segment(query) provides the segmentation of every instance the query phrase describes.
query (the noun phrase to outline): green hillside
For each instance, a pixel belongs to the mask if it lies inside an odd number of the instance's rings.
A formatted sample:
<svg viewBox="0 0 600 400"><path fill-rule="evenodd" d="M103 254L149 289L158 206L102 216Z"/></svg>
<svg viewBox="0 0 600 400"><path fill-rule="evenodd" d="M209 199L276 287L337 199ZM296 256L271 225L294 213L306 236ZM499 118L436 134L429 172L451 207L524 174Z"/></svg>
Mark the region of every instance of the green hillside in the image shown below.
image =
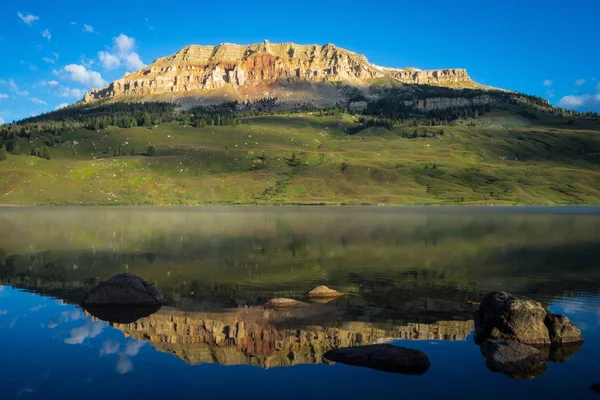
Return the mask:
<svg viewBox="0 0 600 400"><path fill-rule="evenodd" d="M595 117L569 116L532 108L525 111L522 106L503 104L473 118L456 116L439 120L424 116L403 115L389 123L381 119L372 126L357 114L318 111L271 115L238 115L226 125L207 125L183 117L170 122L150 123L129 128L114 126L109 118L106 126L87 126L62 122L63 131L56 134L34 132L14 134L4 128L3 145L10 147L0 166L0 204L22 205L57 204L93 205L108 204L204 205L213 204L600 204L600 123ZM148 156L150 145L156 151Z"/></svg>

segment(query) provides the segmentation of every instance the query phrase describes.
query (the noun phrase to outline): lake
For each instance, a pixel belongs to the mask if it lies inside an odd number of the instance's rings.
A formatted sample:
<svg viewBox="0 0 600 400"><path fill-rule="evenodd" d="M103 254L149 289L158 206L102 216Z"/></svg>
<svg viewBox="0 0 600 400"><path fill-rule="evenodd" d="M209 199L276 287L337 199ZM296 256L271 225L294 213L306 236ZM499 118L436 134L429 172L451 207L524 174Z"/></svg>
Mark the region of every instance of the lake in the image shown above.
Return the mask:
<svg viewBox="0 0 600 400"><path fill-rule="evenodd" d="M149 398L391 398L414 396L421 398L583 398L597 396L589 387L600 380L600 208L376 208L316 207L120 208L0 208L0 338L1 348L0 399L72 399L129 398L132 394ZM586 340L580 348L548 363L546 372L522 381L488 369L473 336L473 314L486 292L500 290L533 297L555 312L568 316L581 330ZM168 301L158 312L130 323L104 322L78 306L84 295L99 282L121 272L132 272L155 284ZM428 355L432 366L422 375L406 375L329 362L322 354L334 348L386 342L420 350ZM275 296L303 300L306 291L323 284L346 294L338 299L298 309L268 310L260 306Z"/></svg>

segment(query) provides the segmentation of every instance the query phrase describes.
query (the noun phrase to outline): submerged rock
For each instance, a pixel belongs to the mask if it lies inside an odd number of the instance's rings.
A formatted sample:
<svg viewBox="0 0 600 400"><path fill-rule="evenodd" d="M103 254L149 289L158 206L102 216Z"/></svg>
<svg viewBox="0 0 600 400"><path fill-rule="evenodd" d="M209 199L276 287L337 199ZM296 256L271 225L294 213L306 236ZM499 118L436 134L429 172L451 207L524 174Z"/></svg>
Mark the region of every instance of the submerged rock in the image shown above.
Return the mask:
<svg viewBox="0 0 600 400"><path fill-rule="evenodd" d="M165 303L165 299L162 295L152 284L148 283L138 276L130 273L123 273L112 277L102 282L92 289L83 300L82 305L86 310L99 307L148 307L159 306Z"/></svg>
<svg viewBox="0 0 600 400"><path fill-rule="evenodd" d="M475 340L478 345L489 339L515 341L525 344L538 345L552 345L557 346L566 343L583 342L583 337L579 329L574 326L569 319L561 315L549 313L540 302L524 297L516 297L504 292L492 292L485 296L478 310L475 314Z"/></svg>
<svg viewBox="0 0 600 400"><path fill-rule="evenodd" d="M600 383L595 383L591 385L590 388L594 393L600 393Z"/></svg>
<svg viewBox="0 0 600 400"><path fill-rule="evenodd" d="M326 286L321 285L309 291L306 296L310 299L330 299L341 296L344 294L337 291L329 288Z"/></svg>
<svg viewBox="0 0 600 400"><path fill-rule="evenodd" d="M547 368L545 361L545 356L536 348L513 341L499 340L486 340L480 347L482 353L486 358L486 364L490 370L504 373L514 379L526 380L531 379L543 374Z"/></svg>
<svg viewBox="0 0 600 400"><path fill-rule="evenodd" d="M323 356L326 360L338 362L345 364L364 367L389 372L415 375L419 375L425 373L431 364L429 359L426 354L418 350L385 344L370 345L335 349L327 352Z"/></svg>
<svg viewBox="0 0 600 400"><path fill-rule="evenodd" d="M271 299L264 304L264 307L269 308L282 308L303 307L307 307L308 304L297 300L285 298L275 298Z"/></svg>

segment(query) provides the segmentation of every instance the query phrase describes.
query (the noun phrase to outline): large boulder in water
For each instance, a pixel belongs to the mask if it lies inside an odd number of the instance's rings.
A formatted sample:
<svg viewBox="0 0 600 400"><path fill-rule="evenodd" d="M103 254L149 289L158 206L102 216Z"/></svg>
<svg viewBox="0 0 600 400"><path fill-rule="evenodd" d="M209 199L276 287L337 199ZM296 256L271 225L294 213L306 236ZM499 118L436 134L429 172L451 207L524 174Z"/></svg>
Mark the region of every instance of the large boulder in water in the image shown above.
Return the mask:
<svg viewBox="0 0 600 400"><path fill-rule="evenodd" d="M568 318L560 315L549 313L542 304L530 298L513 296L504 292L493 292L486 295L480 305L479 309L475 314L475 341L479 344L489 339L514 341L532 345L560 345L566 343L574 343L584 341L581 333L571 322Z"/></svg>
<svg viewBox="0 0 600 400"><path fill-rule="evenodd" d="M102 282L92 289L83 300L82 305L86 309L98 307L148 307L159 306L165 303L165 300L161 293L151 284L145 281L141 278L131 273L123 273L112 277Z"/></svg>
<svg viewBox="0 0 600 400"><path fill-rule="evenodd" d="M548 329L544 323L547 312L540 302L524 297L516 297L504 292L494 292L486 295L480 305L479 311L475 314L475 342L480 343L488 339L515 341L526 344L550 345L550 340Z"/></svg>
<svg viewBox="0 0 600 400"><path fill-rule="evenodd" d="M480 345L481 353L486 357L486 364L490 370L504 373L514 379L521 379L519 380L532 379L542 374L548 369L545 362L546 358L540 351L533 347L512 341L499 340L487 340Z"/></svg>
<svg viewBox="0 0 600 400"><path fill-rule="evenodd" d="M322 356L327 360L355 366L359 366L389 372L417 375L425 373L431 364L426 354L418 350L385 344L372 345L342 348L331 350Z"/></svg>

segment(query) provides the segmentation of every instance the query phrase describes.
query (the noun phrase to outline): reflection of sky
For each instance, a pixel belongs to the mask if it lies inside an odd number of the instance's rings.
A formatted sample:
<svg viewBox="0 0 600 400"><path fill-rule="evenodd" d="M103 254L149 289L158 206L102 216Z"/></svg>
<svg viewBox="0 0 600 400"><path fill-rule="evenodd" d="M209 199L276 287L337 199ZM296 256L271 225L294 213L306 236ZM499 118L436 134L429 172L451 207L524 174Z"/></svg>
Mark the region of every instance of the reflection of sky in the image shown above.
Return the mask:
<svg viewBox="0 0 600 400"><path fill-rule="evenodd" d="M470 336L467 341L398 341L394 343L424 350L433 364L423 376L404 376L338 364L331 366L323 364L265 369L247 366L224 366L209 364L191 366L169 354L156 351L145 342L124 337L123 333L103 322L95 321L84 315L80 309L48 298L6 288L0 301L0 306L7 313L0 315L0 341L2 345L2 372L0 376L0 399L79 399L130 398L132 389L139 396L150 398L197 398L199 392L203 397L226 398L328 398L396 398L400 397L481 399L534 398L594 398L589 388L592 383L600 381L600 329L600 300L584 296L554 301L551 310L564 313L583 329L586 340L582 350L564 364L549 363L547 373L531 381L514 381L502 374L490 372L484 365L484 360ZM46 305L35 312L30 310L41 304Z"/></svg>

